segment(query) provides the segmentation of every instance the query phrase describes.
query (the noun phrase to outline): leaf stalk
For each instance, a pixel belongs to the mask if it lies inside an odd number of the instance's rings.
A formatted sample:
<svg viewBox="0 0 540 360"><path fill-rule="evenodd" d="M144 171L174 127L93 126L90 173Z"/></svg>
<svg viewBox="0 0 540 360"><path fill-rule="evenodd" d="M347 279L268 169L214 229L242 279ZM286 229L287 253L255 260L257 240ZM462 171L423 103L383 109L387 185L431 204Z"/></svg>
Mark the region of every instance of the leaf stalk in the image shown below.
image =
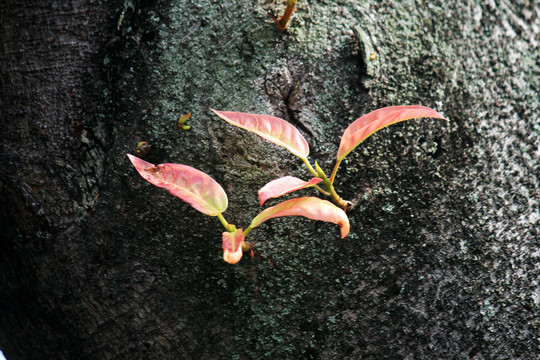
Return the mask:
<svg viewBox="0 0 540 360"><path fill-rule="evenodd" d="M236 229L235 225L229 224L223 216L222 213L219 213L217 216L220 221L228 232L232 232L236 231Z"/></svg>
<svg viewBox="0 0 540 360"><path fill-rule="evenodd" d="M314 169L307 159L308 158L303 157L301 158L304 163L309 171L313 176L321 178L320 174Z"/></svg>
<svg viewBox="0 0 540 360"><path fill-rule="evenodd" d="M243 231L244 235L244 239L246 238L249 233L250 233L253 228L250 226L252 225L249 226Z"/></svg>
<svg viewBox="0 0 540 360"><path fill-rule="evenodd" d="M334 203L340 207L345 211L351 206L351 203L342 199L337 193L333 185L333 178L328 178L320 166L319 166L317 162L315 164L317 173L319 177L323 179L323 184L327 190L328 195ZM338 171L336 166L332 174L335 179L335 173Z"/></svg>
<svg viewBox="0 0 540 360"><path fill-rule="evenodd" d="M342 159L338 159L334 167L330 177L330 182L333 184L334 181L339 167L342 161Z"/></svg>
<svg viewBox="0 0 540 360"><path fill-rule="evenodd" d="M319 186L318 185L314 185L312 186L316 189L321 193L326 196L330 196L330 193L326 191Z"/></svg>

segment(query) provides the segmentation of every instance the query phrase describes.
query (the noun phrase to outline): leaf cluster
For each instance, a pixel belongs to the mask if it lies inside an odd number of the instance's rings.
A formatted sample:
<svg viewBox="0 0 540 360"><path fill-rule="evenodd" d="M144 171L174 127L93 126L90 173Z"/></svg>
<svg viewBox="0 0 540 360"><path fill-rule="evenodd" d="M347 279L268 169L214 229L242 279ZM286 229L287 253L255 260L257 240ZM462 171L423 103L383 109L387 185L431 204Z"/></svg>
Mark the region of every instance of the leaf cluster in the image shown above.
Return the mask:
<svg viewBox="0 0 540 360"><path fill-rule="evenodd" d="M203 214L218 217L226 230L222 235L223 259L229 263L237 263L241 258L244 251L251 251L251 244L244 240L252 230L269 219L287 216L301 216L314 220L326 221L339 225L342 239L348 235L350 226L346 212L352 203L341 198L333 186L340 165L345 157L367 138L380 129L393 124L415 118L434 118L445 119L441 114L432 109L422 106L393 106L375 110L355 120L343 133L338 150L335 165L329 178L316 162L314 168L308 160L309 148L307 141L295 127L283 119L267 115L253 114L229 111L218 111L211 109L220 118L233 125L254 133L267 140L285 148L302 160L313 177L309 182L292 176L287 176L271 181L260 189L258 193L261 206L270 198L276 198L312 186L331 201L321 199L317 197L300 197L281 202L260 212L246 229L237 229L235 225L229 224L223 216L228 204L228 198L222 187L207 174L189 166L180 164L161 164L156 166L130 154L129 159L142 177L156 186L167 189L170 193L188 203Z"/></svg>

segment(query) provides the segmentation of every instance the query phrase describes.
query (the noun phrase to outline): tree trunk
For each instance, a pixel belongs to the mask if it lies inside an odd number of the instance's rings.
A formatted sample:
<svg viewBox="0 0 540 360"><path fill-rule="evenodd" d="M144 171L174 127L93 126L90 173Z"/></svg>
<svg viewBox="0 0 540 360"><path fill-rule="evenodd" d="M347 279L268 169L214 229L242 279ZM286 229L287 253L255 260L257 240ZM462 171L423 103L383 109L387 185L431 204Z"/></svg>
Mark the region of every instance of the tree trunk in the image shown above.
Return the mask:
<svg viewBox="0 0 540 360"><path fill-rule="evenodd" d="M540 9L536 1L451 1L299 1L288 31L278 32L267 13L279 16L285 4L268 1L126 1L113 4L103 1L6 1L0 2L0 113L2 130L0 136L0 347L8 360L25 359L427 359L431 358L528 359L538 356L540 293L538 262L539 115ZM143 140L151 145L144 159L152 163L179 162L205 171L223 186L229 197L226 220L244 229L259 211L257 190L271 179L286 175L310 178L301 162L285 150L218 119L209 109L264 113L284 118L300 129L310 144L310 159L330 173L342 132L354 119L378 107L419 103L440 110L450 121L423 119L390 126L365 141L343 162L335 184L342 196L355 204L349 213L352 234L341 240L337 226L301 218L273 219L255 229L248 239L261 254L231 266L221 259L221 224L140 178L126 156ZM177 126L178 116L191 112L188 131ZM310 188L301 196L318 196Z"/></svg>

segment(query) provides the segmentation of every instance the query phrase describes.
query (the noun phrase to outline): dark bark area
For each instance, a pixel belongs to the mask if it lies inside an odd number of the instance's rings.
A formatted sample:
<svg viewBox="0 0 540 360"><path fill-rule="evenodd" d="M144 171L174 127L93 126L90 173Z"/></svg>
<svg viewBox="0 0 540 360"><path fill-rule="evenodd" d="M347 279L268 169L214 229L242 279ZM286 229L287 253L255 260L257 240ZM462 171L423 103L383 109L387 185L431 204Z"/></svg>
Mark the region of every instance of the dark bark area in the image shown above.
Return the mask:
<svg viewBox="0 0 540 360"><path fill-rule="evenodd" d="M266 12L280 13L282 5L256 0L243 8L234 2L104 1L0 2L0 223L0 347L8 359L322 359L419 358L531 359L538 356L539 307L538 260L539 11L535 2L485 2L463 0L455 3L411 1L301 1L287 33L277 32ZM350 213L352 233L341 241L336 226L296 218L276 219L255 230L249 239L262 255L231 266L221 260L221 227L217 219L205 216L139 177L126 158L141 140L152 146L144 160L154 163L178 162L202 169L223 185L230 198L226 219L242 228L260 211L255 192L269 180L288 174L308 178L300 162L287 152L217 120L207 108L272 114L296 125L310 142L311 158L330 171L342 131L351 121L375 107L421 103L443 112L452 121L419 120L386 128L362 144L343 164L336 184L343 196L356 204ZM189 131L180 131L175 123L179 115L192 112Z"/></svg>
<svg viewBox="0 0 540 360"><path fill-rule="evenodd" d="M100 64L106 39L112 32L111 9L99 2L74 1L69 3L58 1L3 1L0 5L1 81L0 107L1 127L1 206L2 233L0 249L2 267L0 305L2 315L0 345L9 358L67 358L66 354L82 345L78 329L61 318L65 317L89 321L75 309L89 299L66 282L88 281L75 275L83 265L74 261L79 243L70 240L80 232L80 224L95 204L101 167L103 148L91 146L85 127L85 115L96 107L91 86L94 78L100 78Z"/></svg>

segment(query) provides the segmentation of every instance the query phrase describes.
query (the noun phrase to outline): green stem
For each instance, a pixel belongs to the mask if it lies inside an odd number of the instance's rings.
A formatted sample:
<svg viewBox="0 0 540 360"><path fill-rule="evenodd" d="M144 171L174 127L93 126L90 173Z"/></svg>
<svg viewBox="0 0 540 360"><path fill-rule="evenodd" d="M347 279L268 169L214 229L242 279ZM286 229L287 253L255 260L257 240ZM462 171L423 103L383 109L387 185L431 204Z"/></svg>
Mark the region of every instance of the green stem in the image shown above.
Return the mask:
<svg viewBox="0 0 540 360"><path fill-rule="evenodd" d="M353 205L349 202L342 199L337 193L332 183L328 180L328 184L325 184L330 193L330 197L334 203L340 207L345 211Z"/></svg>
<svg viewBox="0 0 540 360"><path fill-rule="evenodd" d="M326 196L330 196L330 193L326 191L319 186L318 185L314 185L312 186L324 195Z"/></svg>
<svg viewBox="0 0 540 360"><path fill-rule="evenodd" d="M342 159L338 159L336 162L336 163L330 177L330 182L333 184L339 167L341 163Z"/></svg>
<svg viewBox="0 0 540 360"><path fill-rule="evenodd" d="M337 193L333 185L333 178L329 179L328 178L320 166L316 162L316 167L319 177L323 179L323 184L327 190L328 193L333 202L340 207L345 211L351 206L351 203L342 199ZM332 174L335 179L335 173L338 171L336 166Z"/></svg>
<svg viewBox="0 0 540 360"><path fill-rule="evenodd" d="M225 228L228 232L232 232L236 231L236 229L235 225L229 224L225 219L222 214L223 213L219 213L217 216L218 218L221 222Z"/></svg>
<svg viewBox="0 0 540 360"><path fill-rule="evenodd" d="M252 225L248 226L243 232L244 236L244 240L247 236L247 235L254 229L250 226Z"/></svg>
<svg viewBox="0 0 540 360"><path fill-rule="evenodd" d="M313 168L306 158L301 158L306 165L309 171L316 177L323 179L322 183L326 189L326 191L321 188L317 185L313 186L323 194L330 197L334 203L340 207L345 211L351 206L351 203L342 199L337 193L333 186L333 183L341 160L337 161L330 178L330 180L326 175L320 166L315 162L316 169Z"/></svg>
<svg viewBox="0 0 540 360"><path fill-rule="evenodd" d="M316 177L320 177L320 176L317 171L313 168L307 159L308 158L301 158L303 162L304 162L311 174L315 176Z"/></svg>

